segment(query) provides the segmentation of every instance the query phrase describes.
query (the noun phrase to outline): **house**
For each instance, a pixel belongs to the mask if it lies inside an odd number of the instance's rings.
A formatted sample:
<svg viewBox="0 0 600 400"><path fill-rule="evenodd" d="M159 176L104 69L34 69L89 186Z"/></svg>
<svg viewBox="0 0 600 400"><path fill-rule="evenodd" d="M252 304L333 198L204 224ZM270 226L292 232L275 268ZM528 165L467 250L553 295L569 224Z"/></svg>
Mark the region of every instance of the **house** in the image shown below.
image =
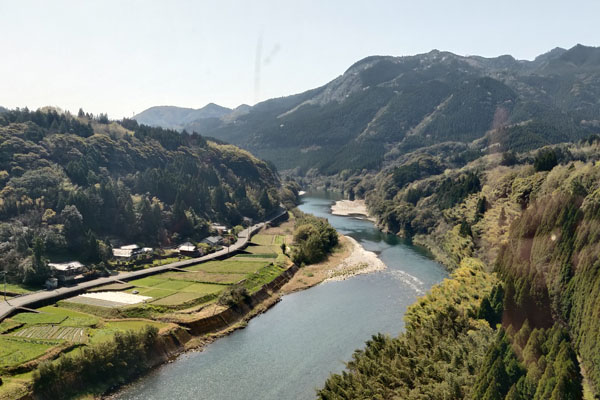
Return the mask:
<svg viewBox="0 0 600 400"><path fill-rule="evenodd" d="M216 231L219 235L221 235L227 231L227 227L224 225L217 224L213 224L209 227L212 231Z"/></svg>
<svg viewBox="0 0 600 400"><path fill-rule="evenodd" d="M112 250L114 259L115 258L126 259L132 258L134 254L132 249L126 249L118 248Z"/></svg>
<svg viewBox="0 0 600 400"><path fill-rule="evenodd" d="M80 276L85 270L85 266L77 261L70 261L72 262L58 263L48 263L49 267L53 270L59 282L69 282L74 280Z"/></svg>
<svg viewBox="0 0 600 400"><path fill-rule="evenodd" d="M141 250L139 246L135 244L131 244L129 245L121 246L120 249L127 250L132 250L134 254L140 251Z"/></svg>
<svg viewBox="0 0 600 400"><path fill-rule="evenodd" d="M186 242L178 247L178 250L180 255L191 256L195 256L199 254L199 252L196 246L189 242Z"/></svg>
<svg viewBox="0 0 600 400"><path fill-rule="evenodd" d="M147 254L152 253L153 249L148 247L141 248L135 244L128 245L122 246L113 250L113 257L123 259L129 259L141 253Z"/></svg>
<svg viewBox="0 0 600 400"><path fill-rule="evenodd" d="M202 240L201 243L205 243L211 246L215 247L219 245L223 242L223 237L219 235L220 236L210 236Z"/></svg>

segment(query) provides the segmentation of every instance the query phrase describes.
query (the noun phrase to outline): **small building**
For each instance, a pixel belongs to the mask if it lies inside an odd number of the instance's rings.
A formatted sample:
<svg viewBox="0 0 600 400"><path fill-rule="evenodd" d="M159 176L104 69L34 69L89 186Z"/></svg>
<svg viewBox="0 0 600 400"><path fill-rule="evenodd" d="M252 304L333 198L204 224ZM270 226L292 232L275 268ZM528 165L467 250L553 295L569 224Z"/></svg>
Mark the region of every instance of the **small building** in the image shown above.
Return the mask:
<svg viewBox="0 0 600 400"><path fill-rule="evenodd" d="M178 247L178 250L180 255L189 256L195 256L199 254L198 248L193 244L189 242L186 242Z"/></svg>
<svg viewBox="0 0 600 400"><path fill-rule="evenodd" d="M213 231L215 231L220 235L227 232L228 228L224 225L216 224L212 224L209 228Z"/></svg>
<svg viewBox="0 0 600 400"><path fill-rule="evenodd" d="M112 249L113 256L114 258L125 259L129 259L134 256L133 250L129 249L116 248L118 249Z"/></svg>
<svg viewBox="0 0 600 400"><path fill-rule="evenodd" d="M152 253L153 249L148 247L142 248L135 244L131 244L129 245L125 245L115 249L113 249L113 257L123 259L129 259L141 253L147 254L148 253Z"/></svg>
<svg viewBox="0 0 600 400"><path fill-rule="evenodd" d="M223 242L223 237L219 235L217 236L210 236L202 240L201 243L205 243L211 246L215 247L219 245Z"/></svg>
<svg viewBox="0 0 600 400"><path fill-rule="evenodd" d="M72 262L58 263L48 263L49 267L53 270L59 282L69 282L74 280L80 276L85 270L85 266L77 261L70 261Z"/></svg>
<svg viewBox="0 0 600 400"><path fill-rule="evenodd" d="M138 245L134 244L130 244L130 245L121 246L120 249L127 250L133 250L131 251L136 252L140 251L140 247Z"/></svg>

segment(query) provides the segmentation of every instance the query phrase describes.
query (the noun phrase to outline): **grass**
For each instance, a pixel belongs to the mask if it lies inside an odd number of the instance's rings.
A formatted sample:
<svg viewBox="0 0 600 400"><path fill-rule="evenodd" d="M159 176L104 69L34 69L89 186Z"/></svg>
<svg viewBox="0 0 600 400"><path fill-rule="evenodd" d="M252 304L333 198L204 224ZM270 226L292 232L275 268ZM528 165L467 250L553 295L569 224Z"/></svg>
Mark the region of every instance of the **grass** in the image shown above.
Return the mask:
<svg viewBox="0 0 600 400"><path fill-rule="evenodd" d="M168 271L122 284L116 283L94 289L94 291L119 291L130 292L137 291L141 295L153 297L147 304L111 308L61 301L57 302L58 306L51 306L40 308L41 313L21 313L0 323L0 346L0 369L21 364L40 357L50 349L68 342L78 342L84 345L68 351L79 352L89 344L111 340L117 331L140 330L149 325L154 325L160 328L168 324L139 319L156 317L178 310L212 301L230 285L240 282L252 294L281 274L285 269L273 262L288 259L281 253L280 245L285 242L285 235L260 234L255 236L246 253L220 261L211 261L188 267L183 271ZM4 387L0 387L0 394L13 387L18 390L21 382L16 376L9 376ZM162 260L155 260L154 265L178 261L178 256ZM28 289L21 288L22 292Z"/></svg>
<svg viewBox="0 0 600 400"><path fill-rule="evenodd" d="M160 275L154 275L156 276L152 276L139 279L130 281L128 283L135 286L143 286L150 287L159 284L165 280L162 279L157 277Z"/></svg>
<svg viewBox="0 0 600 400"><path fill-rule="evenodd" d="M281 252L280 246L271 245L267 246L263 245L250 245L244 250L248 253L270 258L276 258L277 254Z"/></svg>
<svg viewBox="0 0 600 400"><path fill-rule="evenodd" d="M4 336L0 336L0 368L18 365L37 358L43 355L49 349L60 343L58 342L39 339L26 339Z"/></svg>
<svg viewBox="0 0 600 400"><path fill-rule="evenodd" d="M230 273L247 274L256 272L267 264L263 261L254 261L242 260L234 258L221 261L211 261L194 266L189 269L196 271L201 271L215 273Z"/></svg>
<svg viewBox="0 0 600 400"><path fill-rule="evenodd" d="M3 376L3 383L0 387L0 399L18 399L25 398L29 392L28 386L31 379L22 379L11 377L10 378Z"/></svg>
<svg viewBox="0 0 600 400"><path fill-rule="evenodd" d="M90 335L90 344L111 340L116 332L139 331L145 328L146 326L151 325L155 326L160 329L161 328L167 326L167 324L145 320L125 320L121 321L111 321L107 322L99 329L94 329Z"/></svg>
<svg viewBox="0 0 600 400"><path fill-rule="evenodd" d="M193 283L183 280L175 280L165 279L164 281L158 284L153 286L154 288L165 289L169 290L180 291L188 286L189 286Z"/></svg>
<svg viewBox="0 0 600 400"><path fill-rule="evenodd" d="M176 257L172 257L161 259L157 259L153 260L152 264L147 266L158 266L172 263L177 262L181 260L189 259L191 257L184 257L174 256Z"/></svg>
<svg viewBox="0 0 600 400"><path fill-rule="evenodd" d="M59 324L68 318L67 316L55 314L47 313L42 313L24 312L18 314L13 317L14 320L30 325L41 324Z"/></svg>
<svg viewBox="0 0 600 400"><path fill-rule="evenodd" d="M6 319L1 322L0 323L0 334L4 333L10 330L14 329L23 325L23 323L18 321L15 321L11 319Z"/></svg>
<svg viewBox="0 0 600 400"><path fill-rule="evenodd" d="M168 296L176 292L172 290L163 289L151 288L134 288L134 290L138 290L140 295L152 297L153 299L157 299Z"/></svg>
<svg viewBox="0 0 600 400"><path fill-rule="evenodd" d="M6 291L9 293L16 294L14 295L27 294L41 289L39 288L35 288L24 285L7 283L6 286ZM0 290L3 295L4 291L4 283L0 284Z"/></svg>
<svg viewBox="0 0 600 400"><path fill-rule="evenodd" d="M88 292L92 292L113 291L120 291L128 289L133 287L135 285L133 285L129 283L122 284L124 283L114 283L106 285L90 289Z"/></svg>
<svg viewBox="0 0 600 400"><path fill-rule="evenodd" d="M86 327L93 326L99 323L99 319L89 314L79 312L64 308L51 306L47 306L39 309L40 311L58 316L67 317L60 324L64 326L82 326Z"/></svg>
<svg viewBox="0 0 600 400"><path fill-rule="evenodd" d="M256 234L252 237L251 242L260 245L269 245L273 244L274 237L273 235L261 234Z"/></svg>
<svg viewBox="0 0 600 400"><path fill-rule="evenodd" d="M175 293L171 295L157 300L153 302L153 304L167 306L176 306L181 305L192 302L195 300L205 297L204 295L198 293L184 292L178 292L180 293Z"/></svg>
<svg viewBox="0 0 600 400"><path fill-rule="evenodd" d="M246 258L263 259L267 259L272 260L270 259L276 258L276 254L272 253L267 253L269 254L242 254L236 255L236 258Z"/></svg>
<svg viewBox="0 0 600 400"><path fill-rule="evenodd" d="M250 275L244 283L244 287L251 293L258 291L262 286L272 281L284 271L284 268L271 264L262 268L254 274Z"/></svg>
<svg viewBox="0 0 600 400"><path fill-rule="evenodd" d="M165 278L172 279L179 279L187 281L205 283L230 284L236 283L245 278L247 274L225 273L216 273L201 271L196 271L194 272L169 272L164 274Z"/></svg>
<svg viewBox="0 0 600 400"><path fill-rule="evenodd" d="M200 283L195 283L182 290L184 292L201 294L204 295L217 293L223 290L226 287L223 285L212 284Z"/></svg>

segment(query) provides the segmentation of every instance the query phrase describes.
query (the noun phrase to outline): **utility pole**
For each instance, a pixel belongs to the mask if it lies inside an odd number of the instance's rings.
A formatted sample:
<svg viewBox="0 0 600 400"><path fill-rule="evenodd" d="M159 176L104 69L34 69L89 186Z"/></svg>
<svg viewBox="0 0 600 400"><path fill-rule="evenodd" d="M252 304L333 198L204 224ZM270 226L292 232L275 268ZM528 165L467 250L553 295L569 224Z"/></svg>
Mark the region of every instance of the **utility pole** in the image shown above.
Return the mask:
<svg viewBox="0 0 600 400"><path fill-rule="evenodd" d="M6 292L7 294L6 285L6 271L0 271L3 275L4 281L4 301L8 304L10 305L9 301L8 303Z"/></svg>

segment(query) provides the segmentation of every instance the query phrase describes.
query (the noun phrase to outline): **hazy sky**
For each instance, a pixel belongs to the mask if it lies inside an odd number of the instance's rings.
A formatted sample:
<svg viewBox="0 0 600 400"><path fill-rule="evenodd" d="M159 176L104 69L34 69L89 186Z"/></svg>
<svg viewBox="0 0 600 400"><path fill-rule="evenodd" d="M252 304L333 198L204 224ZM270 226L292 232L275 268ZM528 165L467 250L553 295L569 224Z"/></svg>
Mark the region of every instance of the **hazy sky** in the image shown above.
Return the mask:
<svg viewBox="0 0 600 400"><path fill-rule="evenodd" d="M0 106L13 107L53 105L76 112L80 106L93 113L107 112L111 118L129 116L153 105L174 105L197 108L211 101L229 107L295 93L319 86L341 74L353 63L369 55L412 55L436 48L457 53L490 56L509 54L522 59L530 59L557 46L569 48L578 43L600 46L600 1L508 0L500 1L470 0L354 1L350 0L290 1L285 0L155 1L58 1L0 0Z"/></svg>

